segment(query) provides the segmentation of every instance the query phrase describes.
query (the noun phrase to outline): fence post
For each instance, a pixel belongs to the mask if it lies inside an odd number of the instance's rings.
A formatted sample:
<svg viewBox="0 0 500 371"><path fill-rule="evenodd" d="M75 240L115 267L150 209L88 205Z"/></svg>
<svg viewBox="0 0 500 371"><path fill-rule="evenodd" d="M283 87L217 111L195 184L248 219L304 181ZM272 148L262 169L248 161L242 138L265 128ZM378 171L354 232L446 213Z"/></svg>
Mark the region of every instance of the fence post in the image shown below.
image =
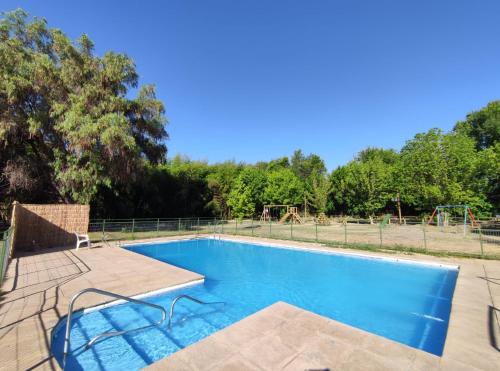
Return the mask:
<svg viewBox="0 0 500 371"><path fill-rule="evenodd" d="M224 232L224 220L221 220L221 229L220 233L223 234Z"/></svg>
<svg viewBox="0 0 500 371"><path fill-rule="evenodd" d="M1 239L0 240L0 285L3 281L4 273L5 273L4 268L4 259L6 259L7 253L6 255L7 245L5 238L5 234L3 234Z"/></svg>
<svg viewBox="0 0 500 371"><path fill-rule="evenodd" d="M424 222L422 224L423 229L424 245L424 250L427 250L427 246L426 233L426 226Z"/></svg>
<svg viewBox="0 0 500 371"><path fill-rule="evenodd" d="M269 237L273 236L272 235L272 232L271 227L272 229L271 224L271 218L269 218Z"/></svg>
<svg viewBox="0 0 500 371"><path fill-rule="evenodd" d="M481 227L479 227L479 234L480 244L481 252L481 256L484 256L483 244L482 231Z"/></svg>
<svg viewBox="0 0 500 371"><path fill-rule="evenodd" d="M238 234L238 228L237 217L235 220L235 234Z"/></svg>
<svg viewBox="0 0 500 371"><path fill-rule="evenodd" d="M292 218L290 225L290 237L293 241L293 220Z"/></svg>
<svg viewBox="0 0 500 371"><path fill-rule="evenodd" d="M160 221L158 217L157 220L157 229L156 227L157 234L157 238L159 235L159 223L160 225L159 221Z"/></svg>
<svg viewBox="0 0 500 371"><path fill-rule="evenodd" d="M383 243L383 234L382 227L380 224L379 228L380 242L380 247L382 247Z"/></svg>
<svg viewBox="0 0 500 371"><path fill-rule="evenodd" d="M346 246L347 244L347 223L348 222L344 221L344 242Z"/></svg>
<svg viewBox="0 0 500 371"><path fill-rule="evenodd" d="M252 216L251 223L251 228L252 238L254 235L254 223L253 218Z"/></svg>
<svg viewBox="0 0 500 371"><path fill-rule="evenodd" d="M198 216L197 221L197 236L199 235L200 225L200 219Z"/></svg>
<svg viewBox="0 0 500 371"><path fill-rule="evenodd" d="M181 226L181 220L182 219L178 218L178 231L180 234Z"/></svg>
<svg viewBox="0 0 500 371"><path fill-rule="evenodd" d="M135 231L135 219L133 219L132 222L132 239L135 239L134 233Z"/></svg>
<svg viewBox="0 0 500 371"><path fill-rule="evenodd" d="M105 237L105 227L106 221L107 220L103 219L102 228L102 238L104 241Z"/></svg>
<svg viewBox="0 0 500 371"><path fill-rule="evenodd" d="M316 242L318 242L318 225L315 221L315 230Z"/></svg>

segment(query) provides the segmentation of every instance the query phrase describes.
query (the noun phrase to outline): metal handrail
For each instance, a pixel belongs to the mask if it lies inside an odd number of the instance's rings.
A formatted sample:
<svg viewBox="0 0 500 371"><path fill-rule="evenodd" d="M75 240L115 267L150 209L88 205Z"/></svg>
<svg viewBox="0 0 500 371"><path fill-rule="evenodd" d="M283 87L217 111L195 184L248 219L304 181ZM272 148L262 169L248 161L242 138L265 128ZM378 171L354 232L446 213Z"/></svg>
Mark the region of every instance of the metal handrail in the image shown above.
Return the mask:
<svg viewBox="0 0 500 371"><path fill-rule="evenodd" d="M63 358L63 367L65 367L70 344L71 322L72 318L74 302L82 295L86 293L91 292L102 295L130 302L137 304L144 305L160 310L162 313L162 319L158 322L154 324L141 327L129 330L106 332L98 335L91 339L86 345L86 349L87 349L100 339L109 337L122 335L130 332L142 330L161 325L166 319L166 310L162 306L125 296L95 288L89 288L82 290L73 296L68 306L68 311L65 334Z"/></svg>
<svg viewBox="0 0 500 371"><path fill-rule="evenodd" d="M181 299L187 299L196 303L204 305L219 304L225 305L225 302L204 302L198 299L192 297L188 295L180 295L175 298L172 302L170 308L169 319L168 324L168 328L171 329L171 325L172 319L174 312L174 308L177 302Z"/></svg>

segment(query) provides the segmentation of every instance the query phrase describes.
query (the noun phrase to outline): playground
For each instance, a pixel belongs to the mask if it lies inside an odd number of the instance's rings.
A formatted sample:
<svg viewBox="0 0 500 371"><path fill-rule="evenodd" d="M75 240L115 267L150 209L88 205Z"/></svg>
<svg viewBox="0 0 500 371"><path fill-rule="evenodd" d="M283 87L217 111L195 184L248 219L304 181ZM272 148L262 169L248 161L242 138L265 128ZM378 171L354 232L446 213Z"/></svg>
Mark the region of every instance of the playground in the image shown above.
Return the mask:
<svg viewBox="0 0 500 371"><path fill-rule="evenodd" d="M388 224L381 228L379 224L370 224L370 220L358 219L346 223L340 222L332 222L326 225L318 224L311 221L300 224L285 224L277 222L265 222L248 220L240 221L227 221L217 227L217 232L268 238L287 239L356 245L362 244L392 248L411 248L445 253L450 252L477 255L500 255L500 231L490 230L481 234L476 230L469 228L464 236L463 225L451 225L444 227L419 223L411 224Z"/></svg>
<svg viewBox="0 0 500 371"><path fill-rule="evenodd" d="M482 228L468 205L439 205L435 207L431 215L427 220L422 218L396 218L387 213L383 218L355 219L347 217L328 218L322 213L315 217L300 216L298 208L290 205L264 205L263 212L259 221L243 221L231 223L227 221L224 232L262 237L336 243L347 245L368 245L390 248L407 248L433 252L448 252L475 255L500 256L500 228L496 229Z"/></svg>
<svg viewBox="0 0 500 371"><path fill-rule="evenodd" d="M464 226L462 218L448 217L446 225L429 224L427 219L405 217L400 225L397 218L381 219L360 219L341 217L331 217L324 220L311 216L307 218L301 217L301 223L291 222L283 222L276 218L268 220L256 219L240 219L224 220L213 218L132 219L112 220L90 220L89 231L91 239L96 242L103 240L123 240L153 238L180 235L227 234L302 241L320 242L336 245L346 245L356 248L360 247L395 250L413 249L420 252L465 254L469 256L500 258L500 221L480 221L476 219L474 227L469 223Z"/></svg>

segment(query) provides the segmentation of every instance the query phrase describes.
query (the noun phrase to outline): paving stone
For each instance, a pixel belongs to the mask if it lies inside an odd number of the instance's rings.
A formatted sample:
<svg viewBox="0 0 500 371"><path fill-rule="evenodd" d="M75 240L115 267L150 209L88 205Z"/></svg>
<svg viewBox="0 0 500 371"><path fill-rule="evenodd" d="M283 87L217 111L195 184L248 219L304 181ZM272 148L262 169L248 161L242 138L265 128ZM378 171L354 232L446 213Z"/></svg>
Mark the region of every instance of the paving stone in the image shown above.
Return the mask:
<svg viewBox="0 0 500 371"><path fill-rule="evenodd" d="M461 266L454 295L452 312L443 358L432 355L281 302L275 304L244 319L209 337L151 365L149 369L202 370L297 370L330 368L330 370L487 370L500 371L500 353L490 344L489 327L500 333L500 326L494 315L492 323L488 307L498 306L500 287L494 280L500 280L500 262L419 256L414 258L429 261L442 261ZM32 368L53 370L59 367L50 356L49 344L50 332L60 318L66 314L68 301L75 292L92 285L126 295L133 295L199 279L199 275L120 248L80 249L79 250L49 249L35 254L16 257L9 264L7 276L2 286L3 298L0 314L0 371ZM78 307L95 305L103 301L102 297L88 295L78 302ZM319 245L286 241L286 245L318 248Z"/></svg>
<svg viewBox="0 0 500 371"><path fill-rule="evenodd" d="M284 344L279 337L273 334L269 334L260 338L259 341L253 343L247 347L240 349L240 352L245 358L250 360L262 369L269 370L276 370L286 365L296 356L297 352L292 348Z"/></svg>

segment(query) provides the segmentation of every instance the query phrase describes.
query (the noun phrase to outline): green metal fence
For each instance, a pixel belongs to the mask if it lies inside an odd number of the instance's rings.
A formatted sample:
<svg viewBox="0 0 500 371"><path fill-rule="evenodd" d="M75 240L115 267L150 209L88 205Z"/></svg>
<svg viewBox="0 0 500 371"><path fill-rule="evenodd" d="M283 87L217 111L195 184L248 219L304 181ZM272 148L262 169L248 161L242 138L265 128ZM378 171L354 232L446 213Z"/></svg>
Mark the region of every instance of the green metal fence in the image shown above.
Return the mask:
<svg viewBox="0 0 500 371"><path fill-rule="evenodd" d="M92 241L108 240L137 239L153 238L185 234L204 234L212 232L216 219L213 218L138 218L136 219L98 219L90 221L88 231Z"/></svg>
<svg viewBox="0 0 500 371"><path fill-rule="evenodd" d="M327 224L317 224L313 218L300 224L292 223L280 223L276 221L263 221L251 219L237 220L227 220L212 218L154 218L150 219L132 219L92 220L89 226L92 241L109 240L140 239L188 234L192 235L213 234L221 234L315 242L369 249L376 248L433 253L448 253L457 255L500 258L500 229L486 229L478 227L473 228L469 226L464 229L463 225L434 226L418 220L407 220L402 224L387 221L378 223L368 219L345 219L332 220Z"/></svg>
<svg viewBox="0 0 500 371"><path fill-rule="evenodd" d="M1 285L5 276L8 264L10 252L11 244L11 238L12 234L10 228L3 232L0 232L1 236L0 243L0 285Z"/></svg>

